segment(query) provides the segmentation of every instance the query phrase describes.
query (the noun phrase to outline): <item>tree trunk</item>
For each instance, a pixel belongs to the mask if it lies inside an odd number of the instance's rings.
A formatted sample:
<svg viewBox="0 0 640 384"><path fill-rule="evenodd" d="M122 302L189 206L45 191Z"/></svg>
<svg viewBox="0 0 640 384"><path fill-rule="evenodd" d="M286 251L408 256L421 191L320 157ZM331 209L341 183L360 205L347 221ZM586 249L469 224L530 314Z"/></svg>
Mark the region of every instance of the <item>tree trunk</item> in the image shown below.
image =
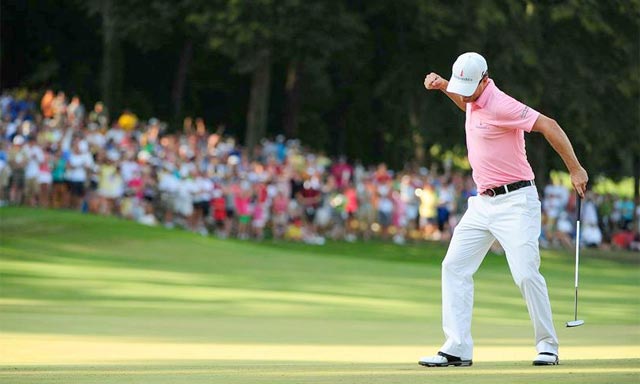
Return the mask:
<svg viewBox="0 0 640 384"><path fill-rule="evenodd" d="M410 132L412 133L413 153L413 159L407 159L414 165L422 166L425 165L425 158L424 137L420 131L418 112L417 98L411 94L409 102L409 122Z"/></svg>
<svg viewBox="0 0 640 384"><path fill-rule="evenodd" d="M348 108L345 106L341 106L334 126L329 128L329 132L332 132L332 136L330 139L330 143L333 144L333 154L337 156L346 156L347 142L347 112Z"/></svg>
<svg viewBox="0 0 640 384"><path fill-rule="evenodd" d="M117 21L114 10L115 5L113 0L104 0L102 4L103 51L102 64L102 97L108 113L114 119L121 108L123 70L122 65L123 61L121 45L117 33Z"/></svg>
<svg viewBox="0 0 640 384"><path fill-rule="evenodd" d="M289 63L287 70L287 74L285 88L285 100L283 124L284 135L290 138L294 138L298 136L298 126L299 120L300 100L301 96L300 89L300 77L302 73L302 65L299 60L294 60Z"/></svg>
<svg viewBox="0 0 640 384"><path fill-rule="evenodd" d="M266 131L269 101L270 83L271 55L269 49L265 49L257 54L255 67L253 73L247 117L247 123L245 139L245 144L249 152L250 156L253 156L253 152L260 139L265 137Z"/></svg>
<svg viewBox="0 0 640 384"><path fill-rule="evenodd" d="M383 111L382 100L374 99L371 103L372 110L376 115L373 120L374 122L371 128L372 141L371 139L372 146L371 150L367 151L369 156L372 158L374 163L379 163L384 162L385 156L386 143L385 142L385 133L387 129L382 121L382 113L379 111Z"/></svg>
<svg viewBox="0 0 640 384"><path fill-rule="evenodd" d="M348 121L350 104L346 100L345 95L341 95L334 104L334 106L329 113L326 127L324 128L325 132L319 132L318 134L322 137L329 140L327 142L330 155L339 156L346 156L348 150L347 146L349 139ZM364 146L363 141L361 140L356 140L358 146ZM313 135L304 135L309 140L313 140ZM318 127L313 129L317 130L323 128ZM359 149L360 154L357 156L362 156Z"/></svg>
<svg viewBox="0 0 640 384"><path fill-rule="evenodd" d="M185 85L189 67L191 62L193 51L193 41L189 38L184 44L182 49L176 74L171 94L173 107L173 121L175 127L181 127L180 122L182 115Z"/></svg>

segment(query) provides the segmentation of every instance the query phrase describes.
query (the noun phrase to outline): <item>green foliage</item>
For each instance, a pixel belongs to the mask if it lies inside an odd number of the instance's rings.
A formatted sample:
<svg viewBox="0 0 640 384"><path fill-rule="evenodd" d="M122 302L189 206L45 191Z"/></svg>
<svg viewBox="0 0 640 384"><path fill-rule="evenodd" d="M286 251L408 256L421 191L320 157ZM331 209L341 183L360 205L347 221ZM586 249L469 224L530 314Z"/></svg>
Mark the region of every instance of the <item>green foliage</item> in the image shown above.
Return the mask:
<svg viewBox="0 0 640 384"><path fill-rule="evenodd" d="M629 199L633 197L634 189L633 185L634 181L632 177L626 177L616 181L603 176L598 176L590 181L590 188L597 193L602 195L607 194L611 194ZM562 185L571 190L572 186L570 175L566 172L560 171L552 171L550 174L552 180L557 180Z"/></svg>
<svg viewBox="0 0 640 384"><path fill-rule="evenodd" d="M179 70L180 53L187 40L193 44L193 57L187 66L183 112L201 115L213 124L221 122L242 139L249 108L257 108L249 100L253 72L265 51L270 52L269 72L273 79L263 97L269 92L266 134L283 133L283 117L295 103L300 136L310 145L333 154L343 153L368 163L387 160L395 169L417 160L424 166L433 159L416 157L436 143L449 150L464 145L463 117L445 96L425 92L421 81L430 70L448 77L452 61L460 53L471 50L483 53L488 59L491 75L501 89L558 121L571 138L579 158L592 175L603 174L615 178L632 175L632 156L640 152L640 45L640 0L571 0L567 1L511 0L409 0L329 1L275 0L66 0L21 2L14 7L3 1L3 40L3 87L57 87L96 99L101 87L99 66L115 54L111 68L122 75L121 104L129 104L128 94L149 98L150 113L169 120L175 91L171 86ZM529 157L539 175L565 166L545 141L528 135ZM106 3L111 3L116 42L113 53L104 47L103 11ZM299 93L288 93L286 73L294 62L298 67Z"/></svg>

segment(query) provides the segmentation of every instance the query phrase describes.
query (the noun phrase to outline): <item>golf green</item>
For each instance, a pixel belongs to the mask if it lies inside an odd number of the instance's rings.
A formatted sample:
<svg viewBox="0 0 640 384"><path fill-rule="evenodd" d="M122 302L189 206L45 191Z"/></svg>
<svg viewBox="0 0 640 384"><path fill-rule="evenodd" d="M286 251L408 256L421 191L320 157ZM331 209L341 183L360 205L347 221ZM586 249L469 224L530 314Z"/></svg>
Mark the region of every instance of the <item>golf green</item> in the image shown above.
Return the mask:
<svg viewBox="0 0 640 384"><path fill-rule="evenodd" d="M323 246L288 243L221 240L180 231L146 227L118 219L83 215L78 213L18 208L0 208L0 383L518 383L634 383L640 380L640 309L638 255L586 251L581 255L579 316L586 324L576 328L564 328L565 321L573 320L573 281L574 261L572 252L550 251L542 252L542 271L547 280L561 345L561 365L552 367L531 367L535 354L531 327L524 302L511 278L503 255L489 254L476 275L474 322L475 356L472 368L424 368L417 365L418 357L434 353L443 341L440 326L440 263L447 247L433 243L398 246L379 242L355 243L330 242Z"/></svg>

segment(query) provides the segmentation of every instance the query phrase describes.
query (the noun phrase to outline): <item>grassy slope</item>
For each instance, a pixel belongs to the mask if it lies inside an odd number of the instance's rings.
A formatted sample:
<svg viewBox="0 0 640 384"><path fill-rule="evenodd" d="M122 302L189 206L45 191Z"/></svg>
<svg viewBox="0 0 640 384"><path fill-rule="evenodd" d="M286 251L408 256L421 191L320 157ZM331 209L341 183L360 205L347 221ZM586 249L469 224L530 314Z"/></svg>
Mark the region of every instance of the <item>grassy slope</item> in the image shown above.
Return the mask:
<svg viewBox="0 0 640 384"><path fill-rule="evenodd" d="M378 243L359 244L333 243L320 247L289 243L222 241L182 232L142 226L109 218L89 217L73 213L4 208L0 210L0 354L1 382L102 382L200 382L266 382L424 382L425 374L437 381L448 375L460 382L496 382L495 372L508 373L504 382L536 382L532 379L570 382L631 382L639 377L639 309L637 264L623 264L591 257L599 255L586 253L581 264L580 316L588 322L584 327L568 330L562 324L573 317L573 256L566 253L544 252L542 269L547 279L566 364L541 372L527 365L532 353L529 322L523 301L512 282L503 256L489 255L477 275L474 332L477 347L475 367L468 370L425 371L413 363L420 354L430 353L441 343L440 318L439 265L446 248L433 244L401 247ZM584 359L609 357L613 360L597 363Z"/></svg>

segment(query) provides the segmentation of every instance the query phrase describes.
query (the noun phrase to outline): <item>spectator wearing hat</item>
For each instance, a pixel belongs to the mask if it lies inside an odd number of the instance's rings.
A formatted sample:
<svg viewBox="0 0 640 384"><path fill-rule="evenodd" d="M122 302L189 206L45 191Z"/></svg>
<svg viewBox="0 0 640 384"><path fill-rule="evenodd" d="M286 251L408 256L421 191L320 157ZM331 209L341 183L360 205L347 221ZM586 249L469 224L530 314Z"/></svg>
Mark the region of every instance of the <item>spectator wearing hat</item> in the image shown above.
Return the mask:
<svg viewBox="0 0 640 384"><path fill-rule="evenodd" d="M319 238L315 221L316 213L322 202L321 185L319 177L314 168L311 167L307 170L313 170L314 174L307 175L306 179L303 183L303 186L299 193L297 198L304 212L303 219L304 226L303 231L304 237L313 243L322 241Z"/></svg>

